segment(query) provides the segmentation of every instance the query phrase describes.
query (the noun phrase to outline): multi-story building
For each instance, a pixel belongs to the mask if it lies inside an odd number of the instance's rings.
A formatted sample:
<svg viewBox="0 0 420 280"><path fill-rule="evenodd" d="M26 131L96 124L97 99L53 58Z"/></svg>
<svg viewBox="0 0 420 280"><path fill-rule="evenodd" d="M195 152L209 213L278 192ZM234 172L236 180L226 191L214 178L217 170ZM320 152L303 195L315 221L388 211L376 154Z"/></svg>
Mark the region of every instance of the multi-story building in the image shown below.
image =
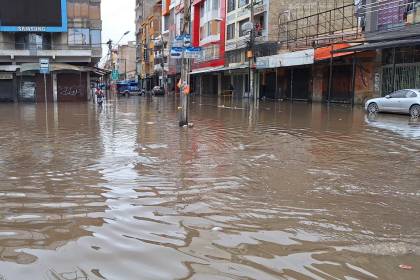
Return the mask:
<svg viewBox="0 0 420 280"><path fill-rule="evenodd" d="M396 90L407 88L420 88L420 82L419 76L420 68L420 1L396 0L385 0L383 1L371 0L362 1L360 7L364 17L366 43L362 45L353 47L352 50L362 51L365 53L369 51L376 51L376 58L377 66L374 80L376 80L375 89L377 96L384 96Z"/></svg>
<svg viewBox="0 0 420 280"><path fill-rule="evenodd" d="M164 0L162 6L162 33L164 45L164 54L165 60L164 69L167 75L167 88L169 92L176 92L176 81L180 80L181 69L181 65L177 59L172 59L170 56L170 50L174 41L176 36L180 35L183 23L184 10L183 7L183 0Z"/></svg>
<svg viewBox="0 0 420 280"><path fill-rule="evenodd" d="M351 103L355 101L359 102L372 91L370 85L358 84L361 79L355 79L357 75L371 75L371 73L359 73L361 68L357 68L355 62L357 58L350 52L337 52L341 49L350 47L350 42L362 39L362 29L360 24L361 20L353 0L311 1L300 0L291 2L287 1L270 1L270 12L278 15L276 24L272 22L268 26L276 26L276 32L269 34L269 38L275 38L278 44L278 54L270 55L257 58L257 69L259 73L257 77L258 87L258 96L279 99L338 102ZM277 6L277 11L273 8ZM365 58L360 58L360 62Z"/></svg>
<svg viewBox="0 0 420 280"><path fill-rule="evenodd" d="M101 31L102 27L100 6L101 0L78 1L66 0L45 1L47 0L26 1L24 9L13 1L6 0L0 11L1 24L0 29L0 99L14 101L32 101L43 102L46 95L47 101L83 101L89 98L91 79L96 72L94 67L99 61L102 55L101 40ZM49 73L44 78L40 71L40 58L49 59Z"/></svg>
<svg viewBox="0 0 420 280"><path fill-rule="evenodd" d="M126 44L118 46L118 55L117 64L120 77L120 80L134 80L136 77L136 42L134 41L130 41Z"/></svg>
<svg viewBox="0 0 420 280"><path fill-rule="evenodd" d="M137 52L138 74L141 87L147 90L151 90L153 87L162 83L162 72L163 74L162 61L165 59L162 53L162 4L162 0L138 0L136 8L136 27L138 51Z"/></svg>
<svg viewBox="0 0 420 280"><path fill-rule="evenodd" d="M224 67L225 61L226 8L226 0L198 0L193 2L192 25L191 29L192 33L192 44L203 49L201 59L195 59L192 67L193 71L192 74L195 78L194 83L196 91L202 94L220 94L222 89L222 73L217 71Z"/></svg>

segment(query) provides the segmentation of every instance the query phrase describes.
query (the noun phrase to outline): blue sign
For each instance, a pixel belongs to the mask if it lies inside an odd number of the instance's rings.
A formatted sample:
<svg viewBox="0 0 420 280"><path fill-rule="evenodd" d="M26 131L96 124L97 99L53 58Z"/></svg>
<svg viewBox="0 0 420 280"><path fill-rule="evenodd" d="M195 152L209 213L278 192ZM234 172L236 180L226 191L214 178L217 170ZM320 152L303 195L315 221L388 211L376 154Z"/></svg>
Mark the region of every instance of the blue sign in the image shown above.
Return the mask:
<svg viewBox="0 0 420 280"><path fill-rule="evenodd" d="M172 47L171 50L170 54L171 58L176 59L180 59L182 58L182 54L184 50L184 48L180 47Z"/></svg>
<svg viewBox="0 0 420 280"><path fill-rule="evenodd" d="M0 32L67 32L68 28L67 7L67 0L61 0L61 19L62 21L60 26L2 26L0 23Z"/></svg>
<svg viewBox="0 0 420 280"><path fill-rule="evenodd" d="M47 58L40 58L39 61L39 65L40 73L43 74L49 74L50 70L49 59Z"/></svg>
<svg viewBox="0 0 420 280"><path fill-rule="evenodd" d="M191 44L191 35L189 34L184 34L175 37L175 41L173 45L176 47L189 47Z"/></svg>
<svg viewBox="0 0 420 280"><path fill-rule="evenodd" d="M200 47L189 47L185 48L185 58L196 59L200 59L202 56L202 48Z"/></svg>

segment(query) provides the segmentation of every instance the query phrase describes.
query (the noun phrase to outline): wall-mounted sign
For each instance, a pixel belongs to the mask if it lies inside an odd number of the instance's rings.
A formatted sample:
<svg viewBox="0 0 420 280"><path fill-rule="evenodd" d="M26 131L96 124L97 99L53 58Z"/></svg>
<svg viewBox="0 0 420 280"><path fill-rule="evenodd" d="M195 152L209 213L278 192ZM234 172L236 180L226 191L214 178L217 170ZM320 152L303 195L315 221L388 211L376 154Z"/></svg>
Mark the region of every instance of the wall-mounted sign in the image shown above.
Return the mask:
<svg viewBox="0 0 420 280"><path fill-rule="evenodd" d="M9 80L13 79L13 74L11 73L0 73L0 80Z"/></svg>
<svg viewBox="0 0 420 280"><path fill-rule="evenodd" d="M303 65L314 64L314 49L309 49L307 50L299 51L263 57L258 57L257 60L257 66L256 64L257 69L274 68L284 67L289 66Z"/></svg>

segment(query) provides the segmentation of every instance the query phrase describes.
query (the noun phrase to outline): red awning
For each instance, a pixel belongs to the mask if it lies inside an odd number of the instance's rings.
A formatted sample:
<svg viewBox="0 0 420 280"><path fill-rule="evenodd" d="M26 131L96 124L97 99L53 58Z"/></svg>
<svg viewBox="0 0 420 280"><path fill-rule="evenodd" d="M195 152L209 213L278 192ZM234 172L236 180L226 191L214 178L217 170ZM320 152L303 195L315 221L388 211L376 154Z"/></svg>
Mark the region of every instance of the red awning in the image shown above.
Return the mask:
<svg viewBox="0 0 420 280"><path fill-rule="evenodd" d="M340 43L338 44L330 45L328 46L315 49L315 61L330 59L332 51L336 51L337 50L346 48L351 47L351 45L347 43ZM341 52L339 53L335 53L334 52L333 57L339 57L349 55L355 53L353 52Z"/></svg>

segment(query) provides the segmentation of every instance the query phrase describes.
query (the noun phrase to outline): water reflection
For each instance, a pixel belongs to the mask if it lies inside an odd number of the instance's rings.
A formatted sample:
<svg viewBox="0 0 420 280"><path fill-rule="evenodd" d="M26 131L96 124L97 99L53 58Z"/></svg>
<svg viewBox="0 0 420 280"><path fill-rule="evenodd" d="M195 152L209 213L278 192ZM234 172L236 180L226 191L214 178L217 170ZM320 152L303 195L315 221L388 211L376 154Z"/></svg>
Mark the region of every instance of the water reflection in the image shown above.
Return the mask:
<svg viewBox="0 0 420 280"><path fill-rule="evenodd" d="M0 108L3 131L0 149L0 171L2 178L0 198L0 245L3 250L0 271L8 279L294 279L417 279L416 271L400 271L397 265L405 263L414 265L420 261L419 237L420 192L417 181L420 176L418 151L420 146L414 134L404 135L370 126L362 109L339 105L327 107L319 104L262 102L253 110L246 101L194 97L192 109L193 129L179 128L177 124L177 105L173 98L135 97L108 101L100 111L92 104L64 104L50 109L46 117L45 108L31 105L5 106Z"/></svg>
<svg viewBox="0 0 420 280"><path fill-rule="evenodd" d="M420 119L413 119L407 116L403 115L379 114L374 113L372 114L366 115L366 123L371 126L383 130L387 130L400 135L406 138L413 139L420 139Z"/></svg>

